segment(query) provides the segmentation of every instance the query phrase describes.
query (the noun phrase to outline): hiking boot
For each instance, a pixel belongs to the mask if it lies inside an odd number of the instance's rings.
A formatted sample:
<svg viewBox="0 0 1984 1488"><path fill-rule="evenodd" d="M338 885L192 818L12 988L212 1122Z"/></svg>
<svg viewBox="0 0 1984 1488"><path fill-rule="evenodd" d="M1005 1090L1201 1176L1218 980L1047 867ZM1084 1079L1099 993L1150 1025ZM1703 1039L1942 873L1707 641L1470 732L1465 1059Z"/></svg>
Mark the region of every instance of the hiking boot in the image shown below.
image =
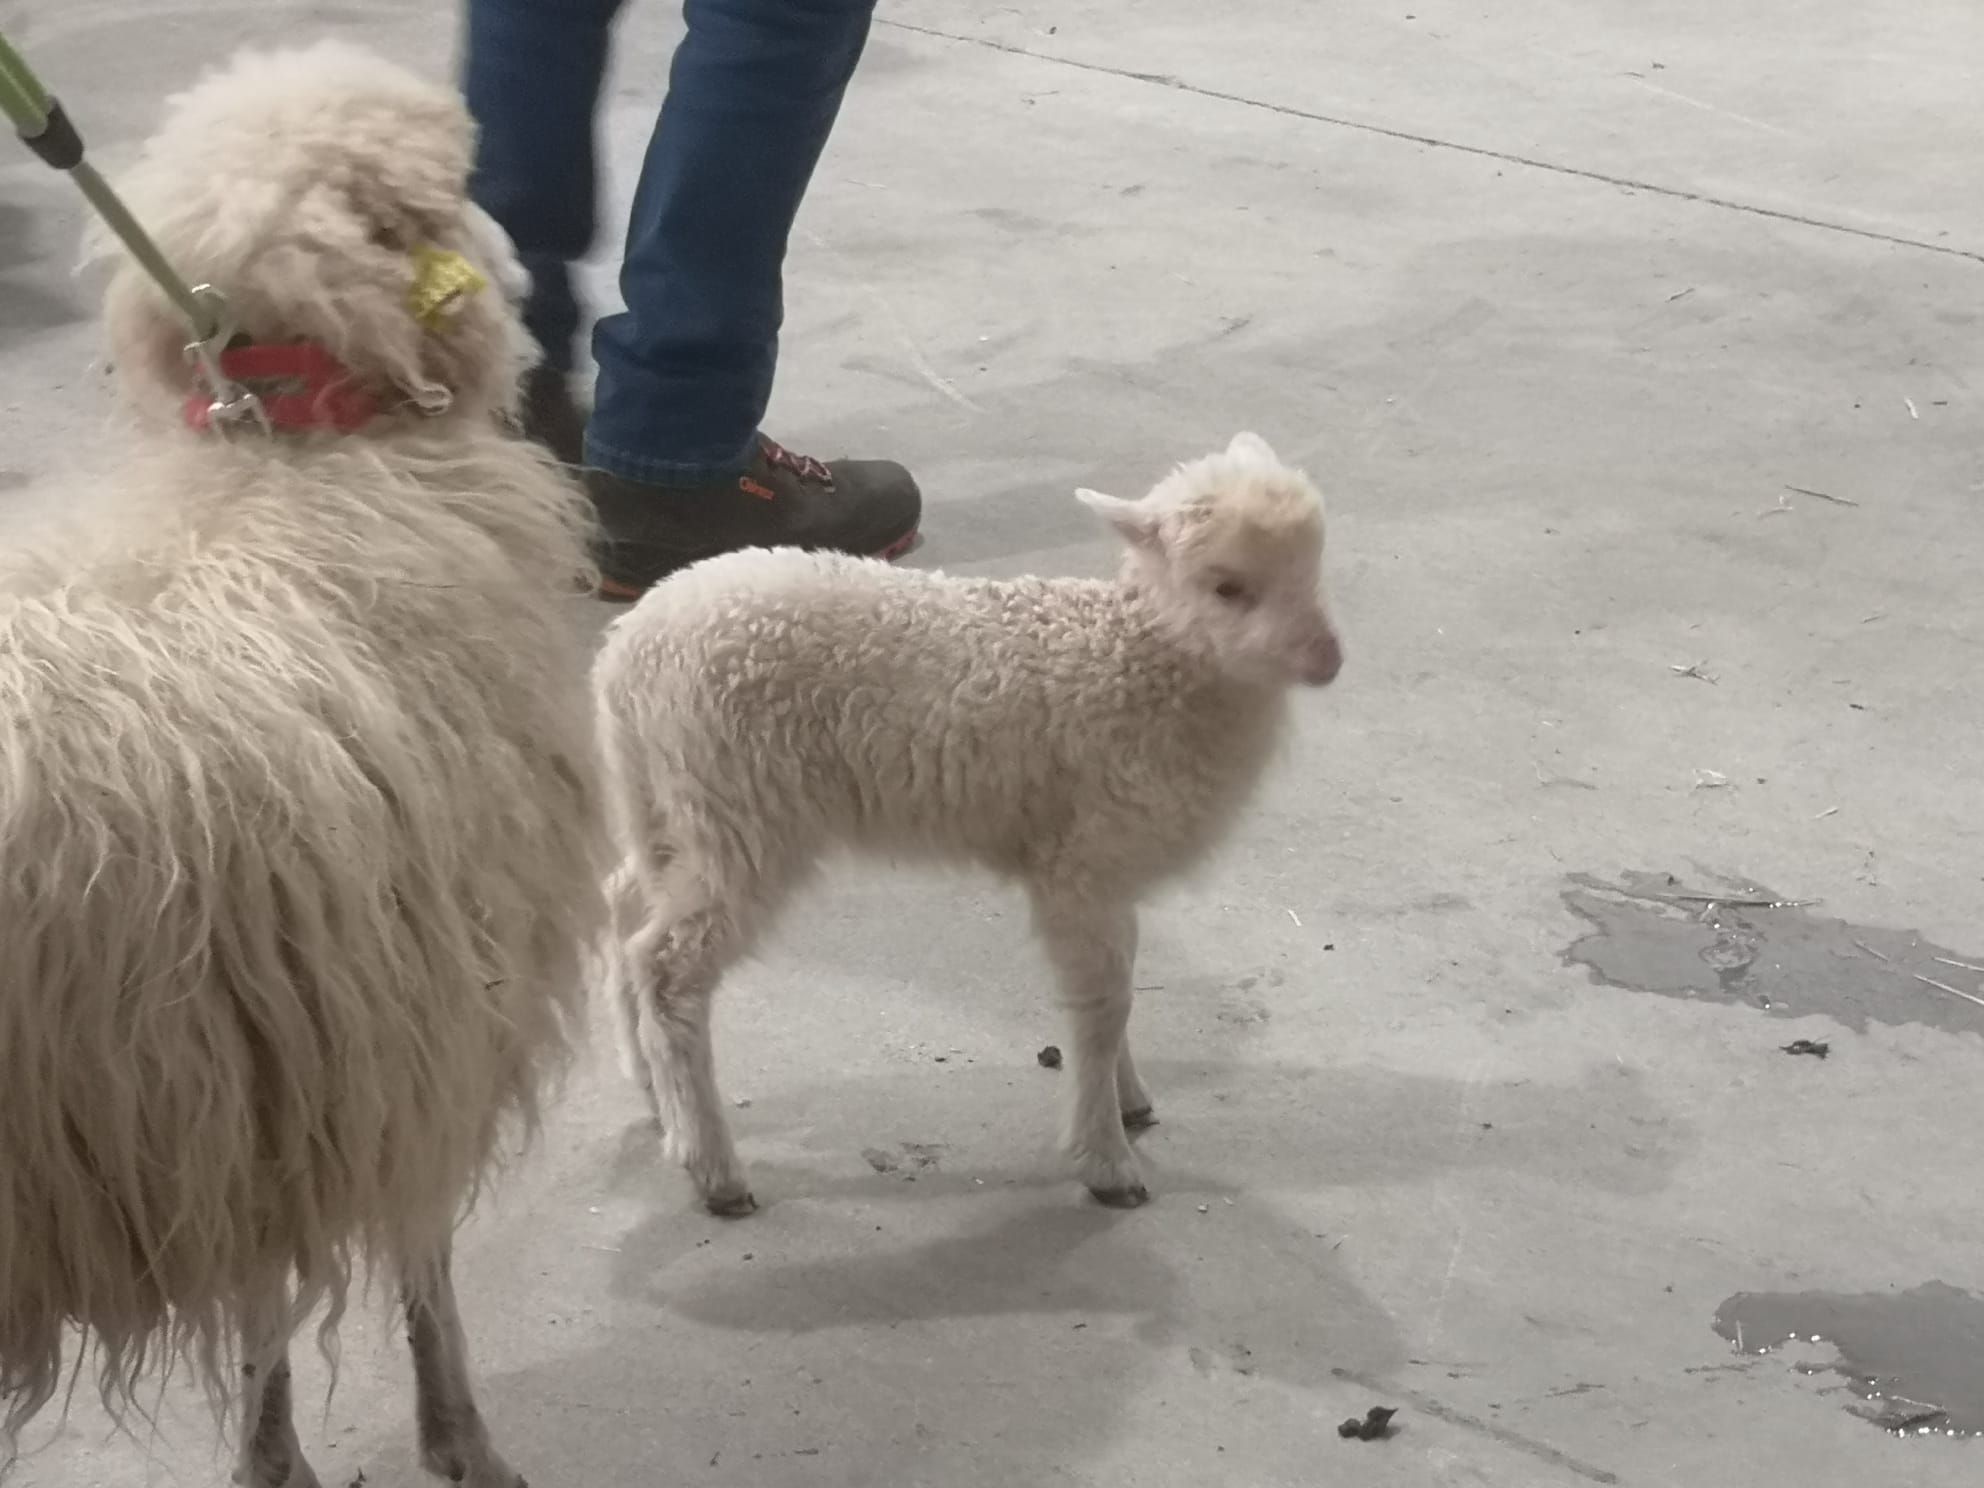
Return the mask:
<svg viewBox="0 0 1984 1488"><path fill-rule="evenodd" d="M920 491L907 469L891 461L823 461L794 454L762 436L747 468L739 474L713 481L681 485L632 481L594 468L583 474L602 528L599 557L602 597L630 602L671 573L706 558L743 548L788 546L889 559L907 551L915 540L921 513Z"/></svg>
<svg viewBox="0 0 1984 1488"><path fill-rule="evenodd" d="M525 375L521 390L519 422L523 436L548 450L561 463L575 467L583 464L586 415L572 395L569 375L540 363Z"/></svg>

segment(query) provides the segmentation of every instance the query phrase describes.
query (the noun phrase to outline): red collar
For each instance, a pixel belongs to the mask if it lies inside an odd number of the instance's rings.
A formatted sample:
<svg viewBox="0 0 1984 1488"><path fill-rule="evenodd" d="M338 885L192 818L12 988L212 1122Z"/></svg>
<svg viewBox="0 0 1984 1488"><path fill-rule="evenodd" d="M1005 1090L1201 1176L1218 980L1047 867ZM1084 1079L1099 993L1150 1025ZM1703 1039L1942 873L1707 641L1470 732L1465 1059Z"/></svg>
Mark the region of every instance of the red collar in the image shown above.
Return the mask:
<svg viewBox="0 0 1984 1488"><path fill-rule="evenodd" d="M349 434L364 426L380 411L377 397L356 383L353 374L320 344L304 342L278 345L242 345L219 353L220 373L256 396L272 429L287 431L326 431ZM190 427L203 433L212 427L212 393L200 391L188 396L184 415Z"/></svg>

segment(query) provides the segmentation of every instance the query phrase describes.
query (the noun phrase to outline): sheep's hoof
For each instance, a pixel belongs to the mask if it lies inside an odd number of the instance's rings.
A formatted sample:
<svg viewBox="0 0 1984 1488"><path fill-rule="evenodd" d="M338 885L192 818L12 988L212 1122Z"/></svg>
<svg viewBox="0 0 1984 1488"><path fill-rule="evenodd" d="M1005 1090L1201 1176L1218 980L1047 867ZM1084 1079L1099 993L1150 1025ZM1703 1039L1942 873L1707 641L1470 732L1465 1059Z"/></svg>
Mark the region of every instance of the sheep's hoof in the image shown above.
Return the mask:
<svg viewBox="0 0 1984 1488"><path fill-rule="evenodd" d="M758 1207L754 1195L747 1190L740 1193L711 1195L705 1199L706 1209L716 1217L727 1219L740 1219L755 1213Z"/></svg>
<svg viewBox="0 0 1984 1488"><path fill-rule="evenodd" d="M1149 1202L1151 1196L1147 1187L1141 1183L1128 1186L1113 1188L1101 1188L1091 1187L1089 1191L1097 1201L1105 1206L1118 1209L1131 1209L1140 1207Z"/></svg>
<svg viewBox="0 0 1984 1488"><path fill-rule="evenodd" d="M1141 1131L1159 1123L1152 1106L1147 1105L1135 1110L1121 1112L1121 1118L1126 1131Z"/></svg>
<svg viewBox="0 0 1984 1488"><path fill-rule="evenodd" d="M529 1488L527 1481L484 1445L469 1455L447 1448L425 1453L424 1466L433 1476L459 1488Z"/></svg>
<svg viewBox="0 0 1984 1488"><path fill-rule="evenodd" d="M320 1481L311 1466L299 1457L280 1467L259 1463L235 1471L231 1476L231 1482L243 1488L320 1488Z"/></svg>

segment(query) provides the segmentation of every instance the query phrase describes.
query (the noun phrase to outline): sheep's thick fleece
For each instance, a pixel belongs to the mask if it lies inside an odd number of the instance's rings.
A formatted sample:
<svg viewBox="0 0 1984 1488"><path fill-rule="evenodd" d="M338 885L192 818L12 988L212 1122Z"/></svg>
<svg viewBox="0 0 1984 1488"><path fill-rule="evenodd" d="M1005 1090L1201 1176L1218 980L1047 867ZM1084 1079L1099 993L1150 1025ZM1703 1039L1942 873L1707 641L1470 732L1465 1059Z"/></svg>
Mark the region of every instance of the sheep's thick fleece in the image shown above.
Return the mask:
<svg viewBox="0 0 1984 1488"><path fill-rule="evenodd" d="M116 259L105 314L117 372L138 417L91 477L74 477L73 521L11 537L0 553L0 1434L0 1457L87 1354L107 1402L131 1406L146 1375L186 1363L216 1401L241 1398L243 1488L313 1483L290 1418L287 1339L319 1302L334 1324L356 1273L375 1264L405 1288L424 1461L465 1488L517 1488L474 1409L447 1250L465 1205L564 1058L581 941L597 929L600 843L581 640L564 607L587 573L583 498L550 460L498 426L529 350L515 311L497 292L471 298L440 331L421 326L410 305L410 242L464 255L499 286L520 279L510 245L465 203L472 132L451 92L348 47L239 58L175 102L123 189L187 276L225 284L244 335L327 348L382 407L361 434L195 434L179 416L195 388L177 313L129 260Z"/></svg>

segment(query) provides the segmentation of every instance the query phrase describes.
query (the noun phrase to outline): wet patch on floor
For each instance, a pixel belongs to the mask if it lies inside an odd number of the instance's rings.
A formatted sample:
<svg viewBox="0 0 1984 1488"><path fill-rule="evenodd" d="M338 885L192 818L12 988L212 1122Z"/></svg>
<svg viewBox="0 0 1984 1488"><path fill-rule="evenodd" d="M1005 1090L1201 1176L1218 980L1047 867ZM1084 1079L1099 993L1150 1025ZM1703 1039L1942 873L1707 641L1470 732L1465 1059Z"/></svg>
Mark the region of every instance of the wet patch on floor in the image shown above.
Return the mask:
<svg viewBox="0 0 1984 1488"><path fill-rule="evenodd" d="M1800 1374L1842 1376L1854 1396L1853 1413L1898 1435L1984 1436L1984 1297L1936 1281L1904 1292L1859 1294L1826 1293L1740 1293L1724 1302L1715 1315L1714 1330L1744 1353L1762 1355L1793 1345L1830 1345L1837 1357L1797 1362Z"/></svg>
<svg viewBox="0 0 1984 1488"><path fill-rule="evenodd" d="M1562 953L1566 964L1584 966L1598 982L1630 990L1748 1005L1786 1018L1822 1014L1862 1033L1870 1023L1925 1025L1946 1031L1984 1034L1984 956L1941 947L1910 930L1858 925L1817 912L1815 901L1799 900L1739 879L1687 883L1673 875L1635 872L1612 883L1590 875L1572 875L1563 902L1593 928Z"/></svg>

